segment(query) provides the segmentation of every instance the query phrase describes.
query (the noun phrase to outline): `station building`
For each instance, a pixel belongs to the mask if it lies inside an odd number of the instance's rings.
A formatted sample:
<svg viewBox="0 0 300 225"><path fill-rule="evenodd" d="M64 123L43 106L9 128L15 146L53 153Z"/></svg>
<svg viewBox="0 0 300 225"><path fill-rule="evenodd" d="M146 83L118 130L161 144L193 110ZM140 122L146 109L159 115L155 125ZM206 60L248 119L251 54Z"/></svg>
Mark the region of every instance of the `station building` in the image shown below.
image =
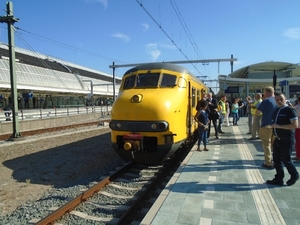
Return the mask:
<svg viewBox="0 0 300 225"><path fill-rule="evenodd" d="M300 65L284 62L264 62L250 65L234 71L227 76L225 75L219 75L218 77L220 89L219 95L224 94L224 93L231 96L231 98L240 97L244 98L247 96L253 96L257 93L263 93L264 87L269 86L275 87L275 91L285 93L288 99L292 99L293 100L300 96Z"/></svg>
<svg viewBox="0 0 300 225"><path fill-rule="evenodd" d="M16 81L18 96L18 109L48 108L59 107L73 107L91 105L104 105L111 104L114 98L114 94L118 96L118 92L122 78L117 77L113 78L113 75L108 74L87 68L52 57L24 49L15 47L16 69ZM12 107L9 56L9 49L8 45L4 43L0 43L0 108L4 109Z"/></svg>

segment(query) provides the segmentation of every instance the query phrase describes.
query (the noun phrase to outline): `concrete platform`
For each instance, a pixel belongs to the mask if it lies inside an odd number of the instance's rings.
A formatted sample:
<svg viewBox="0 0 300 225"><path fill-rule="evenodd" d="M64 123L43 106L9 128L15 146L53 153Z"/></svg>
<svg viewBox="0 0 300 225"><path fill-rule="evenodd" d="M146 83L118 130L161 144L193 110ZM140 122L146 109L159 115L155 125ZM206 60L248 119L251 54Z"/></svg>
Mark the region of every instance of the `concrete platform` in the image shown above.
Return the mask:
<svg viewBox="0 0 300 225"><path fill-rule="evenodd" d="M268 224L293 225L300 225L300 180L294 186L275 186L267 185L265 181L274 177L275 171L261 167L264 157L262 146L260 140L247 140L252 136L247 134L248 130L247 123L247 118L243 117L239 122L239 126L224 127L225 134L221 135L219 140L214 138L213 132L208 145L209 151L196 152L196 145L181 166L165 188L143 220L141 224L146 225L169 225L173 224L178 225L205 225L234 224L238 225L249 224L257 224L270 225ZM290 177L285 169L285 183ZM300 173L300 163L295 163L298 170Z"/></svg>

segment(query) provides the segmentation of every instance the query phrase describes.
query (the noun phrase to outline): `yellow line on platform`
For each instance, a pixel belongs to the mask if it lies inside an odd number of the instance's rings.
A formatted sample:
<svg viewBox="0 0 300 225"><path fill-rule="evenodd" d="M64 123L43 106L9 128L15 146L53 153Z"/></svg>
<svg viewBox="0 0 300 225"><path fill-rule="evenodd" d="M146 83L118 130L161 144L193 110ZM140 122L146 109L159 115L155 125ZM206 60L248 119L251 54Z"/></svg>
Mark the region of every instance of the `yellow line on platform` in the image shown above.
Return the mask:
<svg viewBox="0 0 300 225"><path fill-rule="evenodd" d="M244 140L238 127L233 127L233 129L237 143L239 147L239 150L244 167L245 165L245 170L248 181L251 191L257 210L260 220L262 225L276 225L274 224L282 225L286 225L286 224L282 216L280 211L277 206L260 172L256 167L257 167L247 145Z"/></svg>

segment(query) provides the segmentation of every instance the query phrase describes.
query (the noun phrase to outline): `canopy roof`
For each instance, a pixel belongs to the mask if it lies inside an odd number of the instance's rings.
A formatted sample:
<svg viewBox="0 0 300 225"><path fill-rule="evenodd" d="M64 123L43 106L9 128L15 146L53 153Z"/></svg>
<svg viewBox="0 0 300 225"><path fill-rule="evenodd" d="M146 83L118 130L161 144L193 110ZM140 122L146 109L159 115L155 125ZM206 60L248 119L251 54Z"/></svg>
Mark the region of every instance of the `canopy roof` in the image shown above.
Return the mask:
<svg viewBox="0 0 300 225"><path fill-rule="evenodd" d="M113 75L108 74L87 68L51 57L38 53L16 47L15 49L16 55L16 78L17 88L19 92L26 91L33 91L36 93L42 93L46 94L55 93L66 94L71 93L86 94L90 93L93 87L93 93L106 96L113 96ZM10 94L10 75L8 46L6 44L0 43L0 94ZM116 85L116 94L117 94L121 80L121 78L116 77L115 79Z"/></svg>

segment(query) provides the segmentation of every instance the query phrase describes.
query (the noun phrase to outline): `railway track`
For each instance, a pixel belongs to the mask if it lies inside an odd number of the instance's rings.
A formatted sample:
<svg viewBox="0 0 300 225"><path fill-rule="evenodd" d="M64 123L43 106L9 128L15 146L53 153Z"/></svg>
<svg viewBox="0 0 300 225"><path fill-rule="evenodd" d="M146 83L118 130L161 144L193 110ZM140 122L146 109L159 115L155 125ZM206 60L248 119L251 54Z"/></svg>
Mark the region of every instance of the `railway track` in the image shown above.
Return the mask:
<svg viewBox="0 0 300 225"><path fill-rule="evenodd" d="M68 203L58 207L53 207L48 210L55 210L46 217L42 219L34 219L29 222L32 224L42 225L51 224L99 224L130 224L134 221L136 222L142 220L146 211L149 206L151 198L156 198L165 185L172 176L191 148L193 143L181 148L173 158L160 165L149 165L133 163L127 163L109 176L104 178L88 190L82 190L82 194L71 200L67 199L62 199Z"/></svg>
<svg viewBox="0 0 300 225"><path fill-rule="evenodd" d="M63 126L55 127L40 129L26 131L22 131L21 133L23 137L24 137L41 134L52 132L54 132L71 129L84 127L102 124L105 122L110 122L110 119L105 119L107 120L96 121L83 123L77 124L72 124ZM10 139L11 135L12 134L1 134L0 137L0 141L2 140L6 140Z"/></svg>

